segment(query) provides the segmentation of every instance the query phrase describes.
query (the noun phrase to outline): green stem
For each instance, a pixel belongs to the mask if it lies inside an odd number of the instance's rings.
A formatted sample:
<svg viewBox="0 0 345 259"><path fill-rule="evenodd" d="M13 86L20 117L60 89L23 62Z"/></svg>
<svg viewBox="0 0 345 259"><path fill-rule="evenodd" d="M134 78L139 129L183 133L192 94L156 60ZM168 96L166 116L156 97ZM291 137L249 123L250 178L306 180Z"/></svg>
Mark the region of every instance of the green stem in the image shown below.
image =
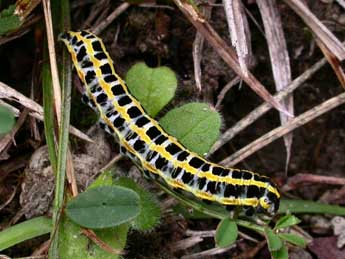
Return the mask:
<svg viewBox="0 0 345 259"><path fill-rule="evenodd" d="M63 99L62 102L62 108L61 125L59 129L59 136L56 178L55 194L53 212L53 230L51 233L51 246L49 252L49 259L59 259L59 238L61 230L59 223L64 202L65 179L66 175L66 168L68 152L69 133L68 131L70 124L71 93L71 69L70 58L64 49L62 59L62 64L60 68L60 74ZM70 20L69 18L70 14L69 1L66 0L62 1L54 1L52 4L52 10L55 28L59 26L60 31L64 31L66 27L70 28Z"/></svg>

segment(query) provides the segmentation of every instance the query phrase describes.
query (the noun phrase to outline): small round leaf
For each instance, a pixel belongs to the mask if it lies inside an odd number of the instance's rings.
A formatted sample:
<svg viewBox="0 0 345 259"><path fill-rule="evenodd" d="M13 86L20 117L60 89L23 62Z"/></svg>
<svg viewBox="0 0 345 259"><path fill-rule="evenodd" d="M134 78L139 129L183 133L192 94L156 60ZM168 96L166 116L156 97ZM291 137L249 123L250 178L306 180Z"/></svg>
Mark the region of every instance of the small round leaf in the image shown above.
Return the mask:
<svg viewBox="0 0 345 259"><path fill-rule="evenodd" d="M138 194L131 190L130 189L118 186L102 186L98 187L92 188L85 192L80 194L75 198L69 202L66 209L66 213L69 218L76 223L82 226L95 229L113 227L132 220L140 214L140 202Z"/></svg>
<svg viewBox="0 0 345 259"><path fill-rule="evenodd" d="M224 218L218 225L216 232L215 239L216 245L221 248L230 246L232 244L236 241L238 234L238 229L236 223L232 219L228 218Z"/></svg>

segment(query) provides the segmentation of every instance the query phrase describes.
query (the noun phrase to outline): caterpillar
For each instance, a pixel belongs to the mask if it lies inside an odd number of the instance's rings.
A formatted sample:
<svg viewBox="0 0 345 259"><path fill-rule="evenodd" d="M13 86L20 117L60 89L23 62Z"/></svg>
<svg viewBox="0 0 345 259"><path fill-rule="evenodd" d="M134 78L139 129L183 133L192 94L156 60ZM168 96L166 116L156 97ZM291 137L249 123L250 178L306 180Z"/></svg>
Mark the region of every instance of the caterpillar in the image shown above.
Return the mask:
<svg viewBox="0 0 345 259"><path fill-rule="evenodd" d="M261 213L271 216L275 215L279 207L280 195L277 189L269 178L250 171L223 167L208 161L186 148L173 137L168 134L160 127L159 123L147 114L137 99L131 95L124 81L116 74L113 63L101 39L87 31L80 31L74 32L70 31L60 35L59 39L63 41L71 55L72 60L78 74L85 87L82 99L86 103L98 113L100 118L100 126L107 132L113 135L120 145L121 152L129 157L146 175L164 180L170 187L184 190L203 200L216 202L230 209L241 205L246 214Z"/></svg>

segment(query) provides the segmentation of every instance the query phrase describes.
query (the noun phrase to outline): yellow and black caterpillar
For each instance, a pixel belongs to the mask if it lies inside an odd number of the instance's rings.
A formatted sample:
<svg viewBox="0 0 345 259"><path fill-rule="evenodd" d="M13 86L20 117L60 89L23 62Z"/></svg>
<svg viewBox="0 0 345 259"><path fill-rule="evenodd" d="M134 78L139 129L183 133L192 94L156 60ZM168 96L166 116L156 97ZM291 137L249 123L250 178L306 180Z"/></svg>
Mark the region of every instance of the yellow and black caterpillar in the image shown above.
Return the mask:
<svg viewBox="0 0 345 259"><path fill-rule="evenodd" d="M249 171L223 167L205 160L195 153L188 150L173 137L167 134L159 125L157 121L148 116L136 98L131 95L125 83L115 72L113 63L100 38L87 31L74 32L70 31L60 36L70 52L74 65L80 78L85 85L83 100L90 106L99 113L101 126L109 133L115 136L121 147L121 152L130 157L147 175L158 176L171 186L191 193L200 199L217 202L229 208L233 206L244 206L247 216L255 212L268 214L272 216L276 213L279 207L280 195L277 189L269 178Z"/></svg>

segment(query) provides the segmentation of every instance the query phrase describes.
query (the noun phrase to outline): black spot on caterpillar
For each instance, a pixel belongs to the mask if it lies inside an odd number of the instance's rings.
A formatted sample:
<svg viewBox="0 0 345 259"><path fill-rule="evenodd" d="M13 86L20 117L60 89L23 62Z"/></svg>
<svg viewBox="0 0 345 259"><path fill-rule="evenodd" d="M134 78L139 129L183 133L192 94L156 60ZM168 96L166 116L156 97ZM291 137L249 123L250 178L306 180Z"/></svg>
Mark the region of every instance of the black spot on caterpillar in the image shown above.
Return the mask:
<svg viewBox="0 0 345 259"><path fill-rule="evenodd" d="M271 216L275 214L279 208L280 194L269 178L249 171L223 167L208 161L187 149L174 138L169 135L159 126L158 122L148 116L140 104L130 93L125 83L115 72L113 63L100 38L87 31L75 32L70 31L60 36L71 54L72 59L78 73L85 86L85 96L89 98L89 103L94 105L100 116L101 124L106 131L114 135L119 142L122 152L130 157L136 165L140 165L145 174L150 174L158 176L174 189L181 189L191 193L202 200L217 202L229 208L233 206L243 206L250 214L255 211L261 213L263 212Z"/></svg>

